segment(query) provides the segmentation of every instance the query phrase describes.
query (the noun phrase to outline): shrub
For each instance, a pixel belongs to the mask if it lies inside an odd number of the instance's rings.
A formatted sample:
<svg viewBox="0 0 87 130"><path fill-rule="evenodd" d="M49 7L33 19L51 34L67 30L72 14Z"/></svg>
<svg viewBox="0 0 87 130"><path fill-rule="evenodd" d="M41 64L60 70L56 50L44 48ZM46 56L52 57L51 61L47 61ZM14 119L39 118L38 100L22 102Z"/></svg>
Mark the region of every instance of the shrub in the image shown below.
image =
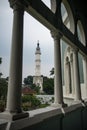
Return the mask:
<svg viewBox="0 0 87 130"><path fill-rule="evenodd" d="M5 108L5 101L1 100L0 101L0 112L3 112Z"/></svg>
<svg viewBox="0 0 87 130"><path fill-rule="evenodd" d="M37 96L29 95L24 95L22 98L22 106L23 110L35 109L40 106L41 103L39 99L37 98L35 97Z"/></svg>

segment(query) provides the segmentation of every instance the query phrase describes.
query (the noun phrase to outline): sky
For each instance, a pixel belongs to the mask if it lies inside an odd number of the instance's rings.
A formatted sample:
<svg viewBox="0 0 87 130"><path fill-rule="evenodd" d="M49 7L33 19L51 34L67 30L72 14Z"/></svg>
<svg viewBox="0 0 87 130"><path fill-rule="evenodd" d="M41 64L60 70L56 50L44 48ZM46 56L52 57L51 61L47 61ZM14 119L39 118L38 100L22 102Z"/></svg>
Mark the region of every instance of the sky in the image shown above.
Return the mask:
<svg viewBox="0 0 87 130"><path fill-rule="evenodd" d="M50 72L50 71L54 65L54 55L53 44L53 40L51 36L50 31L36 20L31 16L27 13L25 11L24 16L24 27L23 44L23 78L27 77L29 75L34 75L35 73L35 52L37 44L38 39L39 40L41 51L41 75L48 76L49 76ZM3 76L1 77L5 77L9 76L10 62L11 43L12 35L13 16L13 10L10 8L8 0L1 0L0 3L0 57L2 57L2 64L0 66L0 72L2 72ZM49 1L51 0L42 0L45 2L50 6Z"/></svg>

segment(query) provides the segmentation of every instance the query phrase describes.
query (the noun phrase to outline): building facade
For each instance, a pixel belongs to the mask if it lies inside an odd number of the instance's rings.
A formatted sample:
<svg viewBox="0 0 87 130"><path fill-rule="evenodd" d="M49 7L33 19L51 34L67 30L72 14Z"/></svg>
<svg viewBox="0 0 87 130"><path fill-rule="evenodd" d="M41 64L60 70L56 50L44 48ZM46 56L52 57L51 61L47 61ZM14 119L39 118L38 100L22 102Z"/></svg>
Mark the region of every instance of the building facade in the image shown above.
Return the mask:
<svg viewBox="0 0 87 130"><path fill-rule="evenodd" d="M85 2L81 0L51 0L51 9L48 8L41 0L37 0L37 3L33 0L9 0L10 4L14 11L13 12L13 20L12 43L11 54L10 67L10 71L8 87L8 91L5 112L1 113L0 114L0 130L30 130L48 130L52 129L59 130L78 130L76 129L83 130L87 130L87 10L87 6ZM26 11L31 15L34 17L46 27L50 30L54 43L54 66L55 70L54 75L55 73L54 86L54 102L53 106L38 110L39 109L32 111L27 112L23 112L21 106L21 93L22 75L23 41L23 27L24 11ZM66 105L64 100L63 93L62 83L61 58L61 40L65 41L69 46L69 48L67 48L65 64L66 64L68 76L71 75L70 79L68 78L67 77L69 83L70 85L71 79L73 77L73 82L70 86L69 92L72 92L72 84L74 84L75 93L74 100L74 101L71 106ZM83 63L83 67L84 83L86 96L84 100L82 98L82 92L80 82L80 76L79 71L80 71L78 59L78 54L79 52L82 56ZM65 8L65 20L62 14L62 4ZM73 56L73 74L70 67L70 66L72 58ZM39 45L37 45L37 49L39 49ZM39 71L37 74L40 75ZM38 65L37 68L39 67Z"/></svg>

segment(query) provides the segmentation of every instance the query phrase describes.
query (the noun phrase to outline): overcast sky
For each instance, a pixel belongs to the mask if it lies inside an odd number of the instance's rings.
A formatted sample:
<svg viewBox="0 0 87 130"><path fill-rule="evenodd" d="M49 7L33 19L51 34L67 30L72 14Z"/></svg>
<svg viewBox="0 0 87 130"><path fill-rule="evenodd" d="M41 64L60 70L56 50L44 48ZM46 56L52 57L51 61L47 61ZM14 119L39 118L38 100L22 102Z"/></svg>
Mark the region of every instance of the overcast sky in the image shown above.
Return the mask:
<svg viewBox="0 0 87 130"><path fill-rule="evenodd" d="M38 39L39 41L42 55L41 56L41 74L44 75L49 76L49 72L54 65L54 61L53 44L53 39L51 38L50 31L45 27L37 21L31 16L25 12L24 15L24 28L23 45L23 78L29 75L34 75L35 71L35 51L37 44ZM3 74L3 77L5 77L9 76L10 58L11 45L12 33L13 14L13 11L9 6L8 0L1 0L0 3L0 57L2 57L2 64L0 66L0 72L4 73ZM46 2L50 2L45 0L44 0Z"/></svg>

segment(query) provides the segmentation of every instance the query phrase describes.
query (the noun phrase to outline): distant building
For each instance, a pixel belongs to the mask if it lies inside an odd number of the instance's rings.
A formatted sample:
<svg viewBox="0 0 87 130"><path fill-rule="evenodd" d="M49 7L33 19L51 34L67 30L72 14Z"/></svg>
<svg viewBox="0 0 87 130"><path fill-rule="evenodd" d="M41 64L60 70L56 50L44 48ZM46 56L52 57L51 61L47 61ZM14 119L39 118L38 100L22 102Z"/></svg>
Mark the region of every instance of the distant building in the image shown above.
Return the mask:
<svg viewBox="0 0 87 130"><path fill-rule="evenodd" d="M22 95L31 95L36 94L36 91L32 90L27 84L26 86L22 88Z"/></svg>

